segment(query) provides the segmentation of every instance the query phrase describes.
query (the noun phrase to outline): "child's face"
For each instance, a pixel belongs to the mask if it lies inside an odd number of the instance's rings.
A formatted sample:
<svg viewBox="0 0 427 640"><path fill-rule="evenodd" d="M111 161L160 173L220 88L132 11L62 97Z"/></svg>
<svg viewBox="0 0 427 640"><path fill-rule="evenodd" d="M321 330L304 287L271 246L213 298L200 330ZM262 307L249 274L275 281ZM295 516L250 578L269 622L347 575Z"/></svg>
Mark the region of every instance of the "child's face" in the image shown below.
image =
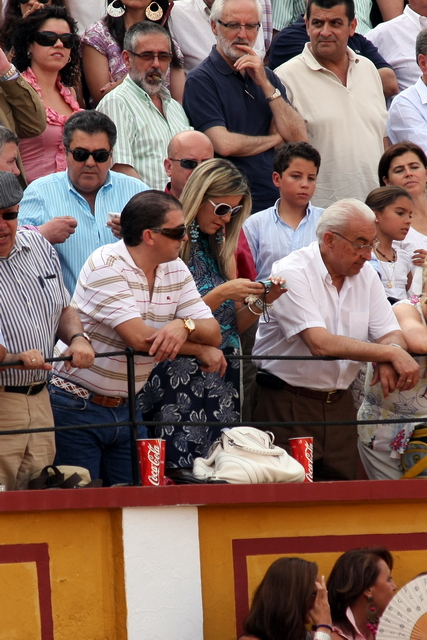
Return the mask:
<svg viewBox="0 0 427 640"><path fill-rule="evenodd" d="M313 161L309 161L302 158L295 158L290 161L289 167L280 175L277 171L273 173L273 182L275 186L279 188L281 200L293 207L305 207L312 197L315 190L317 177L317 170Z"/></svg>
<svg viewBox="0 0 427 640"><path fill-rule="evenodd" d="M412 211L412 201L402 195L395 200L393 204L389 205L381 212L375 212L377 220L376 225L386 236L393 240L402 241L406 236L411 225Z"/></svg>

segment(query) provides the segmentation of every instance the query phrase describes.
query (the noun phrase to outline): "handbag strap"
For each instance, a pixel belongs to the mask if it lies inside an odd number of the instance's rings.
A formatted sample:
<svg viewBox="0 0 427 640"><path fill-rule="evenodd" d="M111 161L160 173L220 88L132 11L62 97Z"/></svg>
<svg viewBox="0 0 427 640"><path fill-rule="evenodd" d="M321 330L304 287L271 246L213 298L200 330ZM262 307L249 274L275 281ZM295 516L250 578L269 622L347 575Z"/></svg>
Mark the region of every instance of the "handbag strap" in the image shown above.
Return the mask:
<svg viewBox="0 0 427 640"><path fill-rule="evenodd" d="M249 452L261 455L268 456L280 456L284 454L284 450L279 447L273 445L268 449L261 448L261 446L258 448L247 445L237 441L231 436L227 432L223 432L223 436L227 437L227 439L231 447L236 447Z"/></svg>
<svg viewBox="0 0 427 640"><path fill-rule="evenodd" d="M420 460L412 467L406 471L404 475L400 478L403 479L410 479L415 478L421 473L425 470L427 469L427 455Z"/></svg>

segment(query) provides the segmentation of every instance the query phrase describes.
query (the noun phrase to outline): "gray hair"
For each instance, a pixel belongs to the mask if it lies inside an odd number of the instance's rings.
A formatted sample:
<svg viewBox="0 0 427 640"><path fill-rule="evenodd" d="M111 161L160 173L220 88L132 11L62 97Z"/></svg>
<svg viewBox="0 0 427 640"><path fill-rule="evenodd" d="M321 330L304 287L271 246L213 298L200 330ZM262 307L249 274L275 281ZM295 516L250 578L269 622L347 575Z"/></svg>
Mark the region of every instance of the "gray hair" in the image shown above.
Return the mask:
<svg viewBox="0 0 427 640"><path fill-rule="evenodd" d="M225 5L232 0L214 0L211 10L210 17L210 22L216 22L221 19L221 18ZM259 0L252 0L257 9L258 13L258 18L259 22L262 22L263 10Z"/></svg>
<svg viewBox="0 0 427 640"><path fill-rule="evenodd" d="M366 204L359 200L352 198L340 200L330 206L324 211L319 220L316 231L317 238L322 245L324 234L329 231L337 231L344 234L349 223L354 220L360 221L371 222L375 222L375 214Z"/></svg>
<svg viewBox="0 0 427 640"><path fill-rule="evenodd" d="M13 142L18 146L20 141L17 135L11 130L4 126L0 126L0 154L3 150L5 144Z"/></svg>
<svg viewBox="0 0 427 640"><path fill-rule="evenodd" d="M139 37L155 33L156 34L161 34L167 37L171 48L171 40L168 32L158 24L147 20L140 22L136 23L126 31L123 43L123 50L132 51L134 49L136 42Z"/></svg>
<svg viewBox="0 0 427 640"><path fill-rule="evenodd" d="M75 130L79 130L90 135L106 132L111 149L114 147L117 139L117 130L115 124L107 115L95 110L83 110L75 113L69 117L64 126L62 141L65 147L69 147Z"/></svg>
<svg viewBox="0 0 427 640"><path fill-rule="evenodd" d="M421 30L418 35L416 39L416 47L415 51L416 55L416 59L418 60L418 56L419 54L426 55L427 53L427 28Z"/></svg>

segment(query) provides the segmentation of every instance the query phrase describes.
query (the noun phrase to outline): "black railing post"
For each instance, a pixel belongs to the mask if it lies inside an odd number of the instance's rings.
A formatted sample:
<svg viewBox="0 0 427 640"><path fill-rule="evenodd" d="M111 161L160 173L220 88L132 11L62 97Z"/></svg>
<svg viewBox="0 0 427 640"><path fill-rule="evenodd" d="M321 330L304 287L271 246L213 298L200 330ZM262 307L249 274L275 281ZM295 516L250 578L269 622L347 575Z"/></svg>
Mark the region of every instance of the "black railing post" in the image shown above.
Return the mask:
<svg viewBox="0 0 427 640"><path fill-rule="evenodd" d="M135 364L134 359L135 349L131 347L126 347L127 368L128 390L129 416L131 444L132 476L133 485L137 486L141 484L137 443L138 434L137 430L136 407L135 380Z"/></svg>

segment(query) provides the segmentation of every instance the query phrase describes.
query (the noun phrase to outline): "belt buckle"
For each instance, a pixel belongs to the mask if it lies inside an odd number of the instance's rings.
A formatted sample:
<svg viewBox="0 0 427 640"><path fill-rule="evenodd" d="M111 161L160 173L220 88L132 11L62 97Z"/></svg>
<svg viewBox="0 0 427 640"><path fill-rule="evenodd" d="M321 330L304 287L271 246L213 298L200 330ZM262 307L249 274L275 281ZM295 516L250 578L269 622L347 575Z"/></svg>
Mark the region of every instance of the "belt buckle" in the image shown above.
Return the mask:
<svg viewBox="0 0 427 640"><path fill-rule="evenodd" d="M37 382L39 383L30 384L28 389L26 393L27 396L31 396L34 395L33 389L36 387L40 386L43 383L41 382Z"/></svg>
<svg viewBox="0 0 427 640"><path fill-rule="evenodd" d="M335 391L329 391L328 394L326 401L327 404L333 403L333 398L338 392L338 390L333 390Z"/></svg>
<svg viewBox="0 0 427 640"><path fill-rule="evenodd" d="M118 397L114 398L116 404L115 404L113 408L115 408L119 407L123 403L123 399L121 397Z"/></svg>

